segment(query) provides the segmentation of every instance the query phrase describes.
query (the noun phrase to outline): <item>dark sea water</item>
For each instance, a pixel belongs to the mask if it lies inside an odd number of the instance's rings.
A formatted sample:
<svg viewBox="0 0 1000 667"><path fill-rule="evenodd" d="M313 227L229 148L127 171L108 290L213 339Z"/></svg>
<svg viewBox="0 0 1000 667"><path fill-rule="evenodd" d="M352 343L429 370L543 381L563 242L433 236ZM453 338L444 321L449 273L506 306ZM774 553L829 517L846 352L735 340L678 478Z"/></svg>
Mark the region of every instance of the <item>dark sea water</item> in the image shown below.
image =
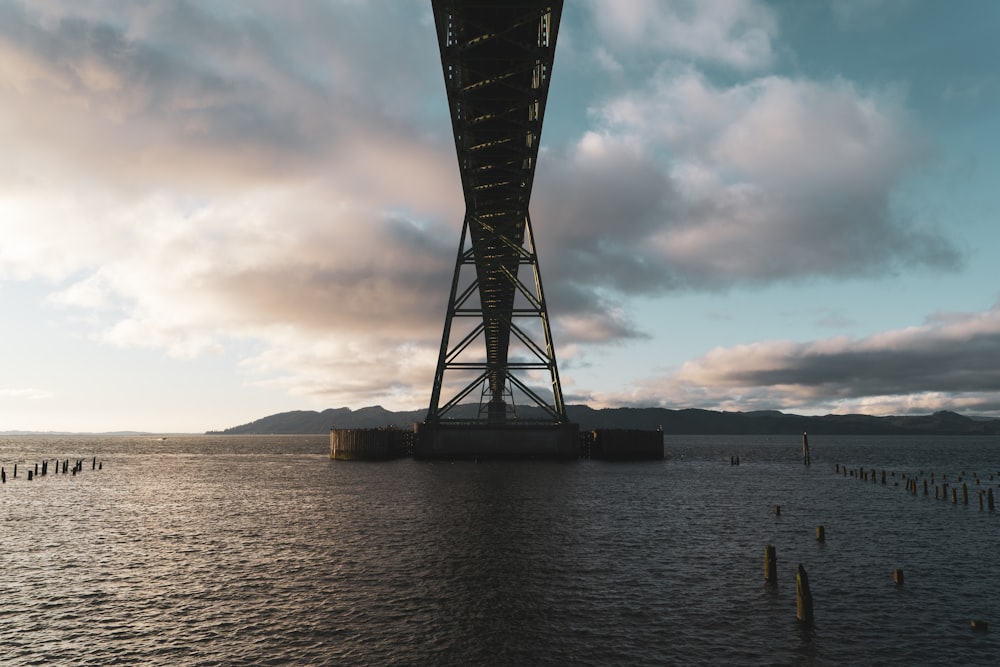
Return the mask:
<svg viewBox="0 0 1000 667"><path fill-rule="evenodd" d="M798 437L666 437L666 460L640 463L424 462L357 463L328 460L326 437L169 436L165 441L150 437L0 437L0 459L8 478L0 490L0 663L7 665L571 665L803 664L1000 665L1000 514L979 509L977 491L992 487L1000 495L1000 438L811 437L812 466L803 466ZM902 475L931 474L953 481L964 472L970 491L969 505L906 492ZM808 570L815 606L815 628L804 631L796 621L795 570L800 562ZM86 460L81 473L26 479L28 465L53 459ZM834 474L835 464L887 470L887 485ZM778 550L778 586L771 588L762 579L766 544ZM990 622L990 633L969 628L973 618ZM893 585L894 567L906 573L903 587ZM826 542L815 540L817 525L825 526Z"/></svg>

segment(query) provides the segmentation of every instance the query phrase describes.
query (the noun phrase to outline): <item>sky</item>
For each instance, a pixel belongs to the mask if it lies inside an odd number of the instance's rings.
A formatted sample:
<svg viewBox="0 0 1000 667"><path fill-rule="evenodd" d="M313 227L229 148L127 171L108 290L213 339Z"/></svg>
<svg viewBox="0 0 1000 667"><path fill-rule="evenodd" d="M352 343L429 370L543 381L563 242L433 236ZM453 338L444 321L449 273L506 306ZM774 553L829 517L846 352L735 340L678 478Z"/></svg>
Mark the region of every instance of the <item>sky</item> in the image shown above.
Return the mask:
<svg viewBox="0 0 1000 667"><path fill-rule="evenodd" d="M395 411L427 408L465 207L429 0L226 1L0 0L0 430L202 432L285 411L380 405ZM530 210L567 404L829 413L924 414L942 409L1000 418L1000 149L999 3L989 0L946 3L933 0L614 0L567 0L560 28Z"/></svg>

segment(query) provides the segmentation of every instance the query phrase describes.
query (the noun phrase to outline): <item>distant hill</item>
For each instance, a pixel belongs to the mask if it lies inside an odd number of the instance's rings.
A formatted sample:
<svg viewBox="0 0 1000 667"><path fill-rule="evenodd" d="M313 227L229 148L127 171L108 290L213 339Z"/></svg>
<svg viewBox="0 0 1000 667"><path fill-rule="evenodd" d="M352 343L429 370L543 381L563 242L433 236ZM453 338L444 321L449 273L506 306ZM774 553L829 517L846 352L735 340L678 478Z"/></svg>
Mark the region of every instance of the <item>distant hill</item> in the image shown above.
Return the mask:
<svg viewBox="0 0 1000 667"><path fill-rule="evenodd" d="M722 412L696 409L632 408L593 409L583 405L567 406L568 417L584 430L603 428L628 428L652 430L662 427L666 433L683 435L716 434L780 435L787 434L888 435L922 434L931 435L1000 435L1000 420L967 417L953 412L943 411L921 416L895 416L877 417L858 414L844 415L802 416L775 411L737 412ZM348 408L329 409L322 411L295 411L276 414L210 434L325 434L332 428L370 428L384 426L407 428L424 419L426 410L391 412L377 405L356 410ZM477 406L459 406L457 417L473 417ZM518 415L527 418L542 416L537 408L522 408Z"/></svg>

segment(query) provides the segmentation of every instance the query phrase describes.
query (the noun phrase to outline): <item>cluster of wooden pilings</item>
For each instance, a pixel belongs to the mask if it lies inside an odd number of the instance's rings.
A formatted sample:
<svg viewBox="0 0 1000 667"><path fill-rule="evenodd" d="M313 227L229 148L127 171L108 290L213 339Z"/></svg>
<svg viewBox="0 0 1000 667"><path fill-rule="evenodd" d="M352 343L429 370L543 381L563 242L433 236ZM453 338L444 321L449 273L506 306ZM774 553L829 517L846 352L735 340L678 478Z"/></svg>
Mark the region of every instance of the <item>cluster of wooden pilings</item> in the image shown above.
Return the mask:
<svg viewBox="0 0 1000 667"><path fill-rule="evenodd" d="M845 477L850 476L864 482L886 486L900 487L901 483L904 491L914 496L921 495L929 497L932 487L935 498L955 504L969 505L970 489L976 496L979 510L995 511L995 493L990 483L996 484L993 479L1000 476L1000 472L990 474L985 482L975 471L970 475L963 471L949 479L948 474L941 474L939 478L934 471L927 473L921 471L916 475L891 471L887 474L885 468L879 471L874 468L850 468L836 463L834 473Z"/></svg>
<svg viewBox="0 0 1000 667"><path fill-rule="evenodd" d="M75 476L84 470L85 459L77 459L70 468L70 459L55 459L51 460L47 459L33 464L22 465L21 470L28 482L37 478L47 476L49 472L49 463L54 463L53 474L71 474ZM0 468L0 483L6 484L8 479L7 466L3 464ZM18 479L19 464L15 461L12 465L11 479ZM99 462L93 456L91 470L103 470L103 462Z"/></svg>
<svg viewBox="0 0 1000 667"><path fill-rule="evenodd" d="M809 585L808 575L803 565L799 562L796 574L796 615L799 622L805 627L812 627L814 620L813 601ZM766 585L773 587L777 585L777 555L775 545L766 545L764 567ZM817 540L823 541L822 525L817 530Z"/></svg>
<svg viewBox="0 0 1000 667"><path fill-rule="evenodd" d="M796 573L796 616L803 628L811 628L814 623L814 607L807 573L803 565L799 562ZM777 552L774 545L769 544L765 546L764 567L764 575L766 586L773 587L777 585ZM989 626L987 621L979 619L970 620L970 626L973 631L978 632L988 631ZM898 567L892 570L892 579L895 586L901 588L904 584L904 571ZM817 542L826 542L825 528L823 525L817 525L815 534ZM780 516L780 506L775 506L775 513Z"/></svg>

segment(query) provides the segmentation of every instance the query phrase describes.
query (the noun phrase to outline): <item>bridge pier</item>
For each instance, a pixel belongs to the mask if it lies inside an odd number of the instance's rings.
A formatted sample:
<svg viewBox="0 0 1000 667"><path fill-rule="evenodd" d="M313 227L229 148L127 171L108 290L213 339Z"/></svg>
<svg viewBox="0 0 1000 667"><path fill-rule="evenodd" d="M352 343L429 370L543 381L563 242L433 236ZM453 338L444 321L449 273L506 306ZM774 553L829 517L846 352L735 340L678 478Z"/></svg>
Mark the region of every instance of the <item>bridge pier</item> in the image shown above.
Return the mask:
<svg viewBox="0 0 1000 667"><path fill-rule="evenodd" d="M524 423L488 424L470 422L458 423L439 422L418 424L414 445L414 457L420 459L535 459L576 460L579 454L579 427L575 424L528 424Z"/></svg>

